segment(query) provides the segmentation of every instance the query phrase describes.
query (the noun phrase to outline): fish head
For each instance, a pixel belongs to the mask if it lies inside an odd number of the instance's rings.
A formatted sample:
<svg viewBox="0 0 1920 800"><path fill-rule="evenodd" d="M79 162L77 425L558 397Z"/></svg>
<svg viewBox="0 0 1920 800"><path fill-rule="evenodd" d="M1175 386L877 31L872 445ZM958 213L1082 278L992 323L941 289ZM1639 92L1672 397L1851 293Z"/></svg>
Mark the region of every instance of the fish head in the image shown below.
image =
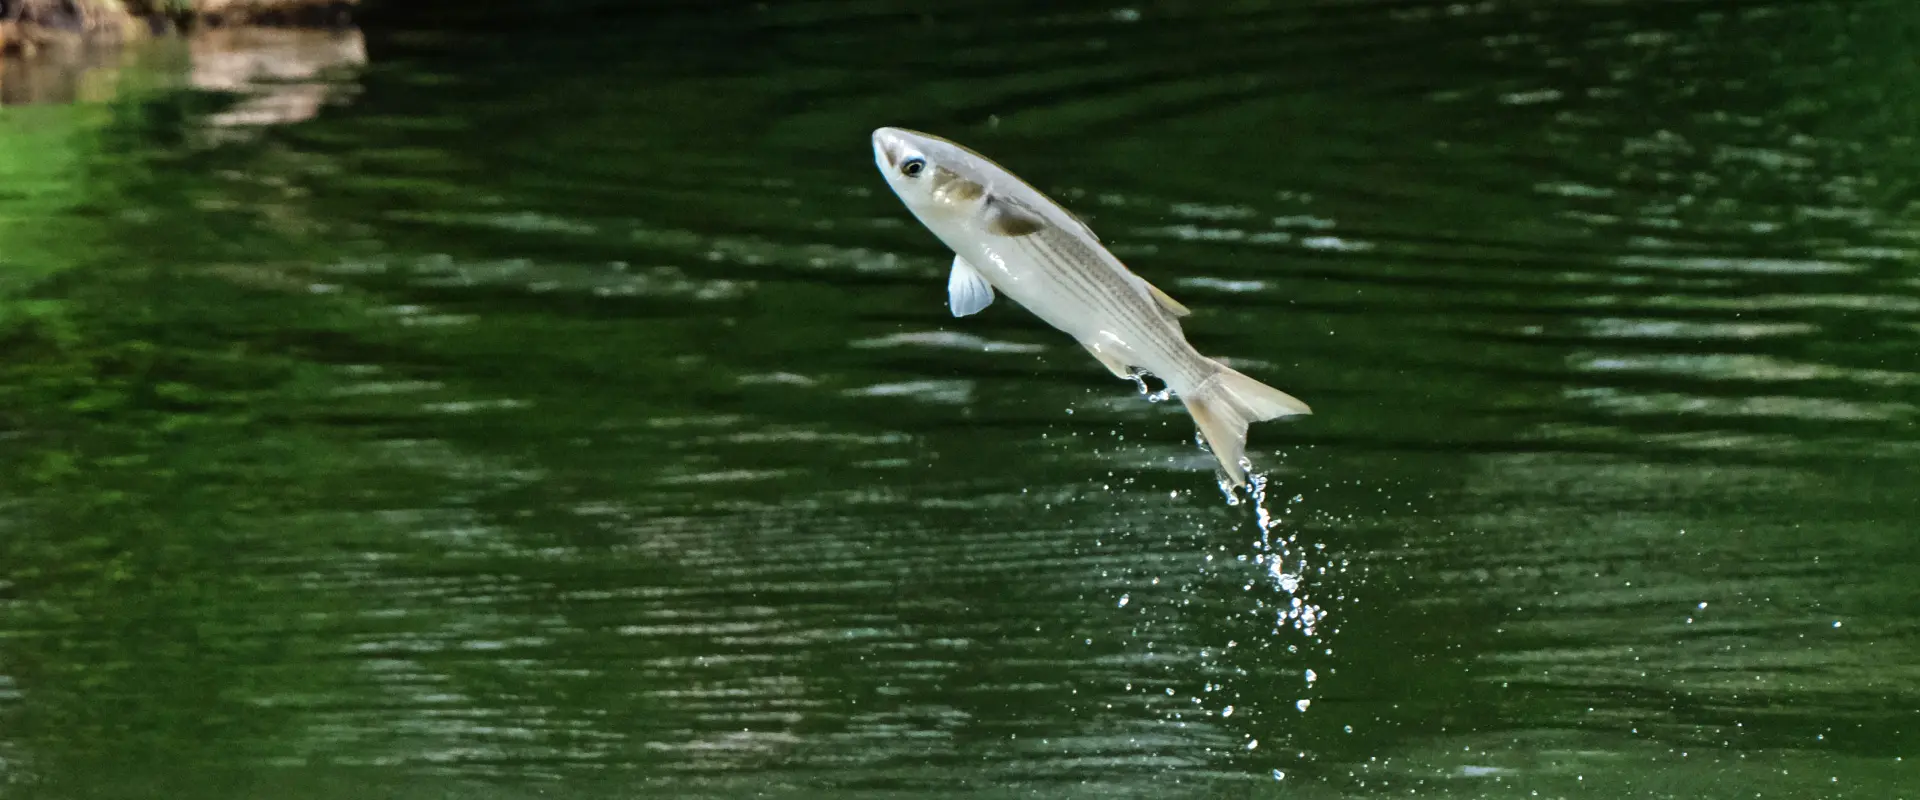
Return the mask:
<svg viewBox="0 0 1920 800"><path fill-rule="evenodd" d="M876 165L897 196L922 220L963 218L977 212L986 198L988 174L982 159L956 144L937 137L901 128L886 127L873 131L872 140Z"/></svg>

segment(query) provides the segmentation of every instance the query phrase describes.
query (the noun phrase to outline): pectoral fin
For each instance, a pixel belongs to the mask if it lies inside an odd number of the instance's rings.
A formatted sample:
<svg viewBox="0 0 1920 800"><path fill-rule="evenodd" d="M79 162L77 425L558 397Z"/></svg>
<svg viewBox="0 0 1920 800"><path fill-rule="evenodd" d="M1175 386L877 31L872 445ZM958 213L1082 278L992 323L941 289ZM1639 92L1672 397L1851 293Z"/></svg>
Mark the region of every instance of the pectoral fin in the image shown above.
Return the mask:
<svg viewBox="0 0 1920 800"><path fill-rule="evenodd" d="M1095 358L1104 365L1117 377L1125 379L1132 379L1134 374L1130 366L1113 355L1102 351L1092 344L1082 341L1083 347Z"/></svg>
<svg viewBox="0 0 1920 800"><path fill-rule="evenodd" d="M985 227L988 232L1001 236L1014 237L1030 235L1042 229L1046 223L1044 217L1019 202L996 195L988 198L985 203Z"/></svg>
<svg viewBox="0 0 1920 800"><path fill-rule="evenodd" d="M961 256L956 255L953 261L948 285L950 309L954 317L963 317L977 313L991 304L995 295L991 285L978 270Z"/></svg>

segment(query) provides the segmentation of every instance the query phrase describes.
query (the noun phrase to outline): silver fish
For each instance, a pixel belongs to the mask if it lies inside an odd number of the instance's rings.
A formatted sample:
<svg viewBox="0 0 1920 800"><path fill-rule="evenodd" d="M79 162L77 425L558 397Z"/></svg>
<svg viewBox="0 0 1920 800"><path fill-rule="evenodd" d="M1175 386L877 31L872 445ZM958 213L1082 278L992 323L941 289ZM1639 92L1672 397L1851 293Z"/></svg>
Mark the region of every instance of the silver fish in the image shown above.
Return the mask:
<svg viewBox="0 0 1920 800"><path fill-rule="evenodd" d="M1249 423L1312 411L1305 403L1198 353L1186 340L1179 321L1189 310L1131 271L1106 249L1086 224L1001 166L963 146L932 135L892 127L875 130L871 138L877 167L913 215L955 253L948 285L950 310L956 318L977 313L992 303L997 289L1048 323L1072 336L1116 376L1131 380L1140 370L1159 377L1183 402L1233 486L1245 485L1248 464L1243 456Z"/></svg>

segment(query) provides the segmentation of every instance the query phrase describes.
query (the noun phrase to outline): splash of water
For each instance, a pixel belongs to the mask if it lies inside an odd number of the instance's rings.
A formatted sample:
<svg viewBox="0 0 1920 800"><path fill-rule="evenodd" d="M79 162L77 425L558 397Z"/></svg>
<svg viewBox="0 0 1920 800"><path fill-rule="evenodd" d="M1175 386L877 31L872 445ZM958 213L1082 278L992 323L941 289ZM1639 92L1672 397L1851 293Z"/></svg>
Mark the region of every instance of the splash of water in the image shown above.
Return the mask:
<svg viewBox="0 0 1920 800"><path fill-rule="evenodd" d="M1310 567L1305 550L1298 547L1298 534L1282 532L1280 521L1268 507L1269 477L1250 471L1251 464L1243 458L1242 467L1249 470L1248 499L1255 508L1255 523L1260 535L1255 545L1254 562L1264 567L1276 590L1287 595L1289 599L1288 606L1277 613L1276 631L1283 627L1292 627L1308 637L1317 637L1319 627L1327 615L1324 609L1303 593L1305 579ZM1296 494L1287 505L1301 501L1303 497ZM1229 489L1230 505L1238 495Z"/></svg>
<svg viewBox="0 0 1920 800"><path fill-rule="evenodd" d="M1240 465L1249 477L1243 491L1223 478L1219 484L1228 507L1251 506L1255 533L1250 550L1239 559L1254 564L1258 575L1247 575L1241 589L1254 597L1255 612L1272 621L1270 632L1275 655L1286 659L1282 652L1312 657L1332 654L1322 636L1327 629L1328 611L1314 599L1314 576L1326 573L1325 565L1315 565L1316 544L1300 541L1300 533L1290 523L1296 506L1306 501L1304 494L1277 495L1280 485L1267 475L1253 471L1251 461L1243 458ZM1236 754L1236 758L1293 758L1289 753L1253 753L1259 732L1276 733L1289 729L1293 723L1261 718L1284 709L1289 715L1310 713L1323 669L1297 665L1302 682L1292 698L1270 698L1274 703L1224 705L1215 713L1220 721L1233 720L1237 729L1245 717L1244 742ZM1209 695L1223 701L1246 698L1223 684L1209 684ZM1245 643L1229 641L1221 654ZM1282 771L1270 763L1260 765L1282 775ZM1195 703L1205 702L1196 695Z"/></svg>
<svg viewBox="0 0 1920 800"><path fill-rule="evenodd" d="M1150 402L1163 402L1171 398L1173 394L1171 387L1163 386L1159 390L1154 390L1145 378L1152 373L1142 371L1129 373L1128 377L1134 381L1141 394L1147 397Z"/></svg>

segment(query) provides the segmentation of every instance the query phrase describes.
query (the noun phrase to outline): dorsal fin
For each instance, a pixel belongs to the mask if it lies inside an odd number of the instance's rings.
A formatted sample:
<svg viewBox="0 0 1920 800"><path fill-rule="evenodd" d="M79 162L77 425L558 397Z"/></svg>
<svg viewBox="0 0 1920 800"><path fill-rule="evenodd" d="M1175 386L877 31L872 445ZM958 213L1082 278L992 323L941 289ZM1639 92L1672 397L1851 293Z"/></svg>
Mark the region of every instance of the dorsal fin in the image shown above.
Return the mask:
<svg viewBox="0 0 1920 800"><path fill-rule="evenodd" d="M1161 307L1176 317L1185 317L1191 315L1191 310L1168 295L1163 291L1141 278L1141 284L1145 286L1149 293Z"/></svg>
<svg viewBox="0 0 1920 800"><path fill-rule="evenodd" d="M1087 223L1076 214L1063 206L1055 205L1070 218L1073 222L1077 223L1081 232L1096 242L1100 241L1100 237L1095 233Z"/></svg>

